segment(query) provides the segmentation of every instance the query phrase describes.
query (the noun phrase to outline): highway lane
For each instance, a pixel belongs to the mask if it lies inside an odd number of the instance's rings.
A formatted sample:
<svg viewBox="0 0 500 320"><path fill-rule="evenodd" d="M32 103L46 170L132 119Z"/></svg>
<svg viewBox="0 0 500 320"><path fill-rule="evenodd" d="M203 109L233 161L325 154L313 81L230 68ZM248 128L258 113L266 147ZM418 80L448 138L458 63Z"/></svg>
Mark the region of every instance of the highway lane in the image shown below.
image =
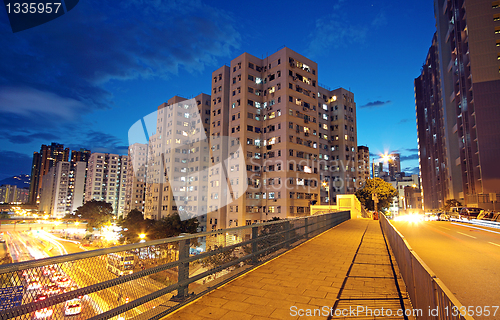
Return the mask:
<svg viewBox="0 0 500 320"><path fill-rule="evenodd" d="M23 261L64 254L71 252L80 251L77 244L72 241L65 241L41 230L39 232L13 231L6 232L8 238L7 242L10 246L11 250L14 254L16 261ZM164 287L165 286L148 277L141 280L136 280L129 284L125 284L99 292L90 295L89 299L85 299L82 309L81 317L88 317L115 307L124 303L127 296L131 301L151 293ZM77 261L60 265L61 271L69 277L79 287L83 287L115 278L116 276L107 270L105 256L101 257L96 257L89 260ZM143 305L127 313L128 315L137 316L142 312L146 312L149 306ZM169 299L172 295L170 294L156 301L156 303L167 303Z"/></svg>
<svg viewBox="0 0 500 320"><path fill-rule="evenodd" d="M447 286L464 306L480 307L489 306L491 311L495 310L494 306L500 305L500 247L500 230L489 229L455 222L433 221L423 221L418 223L401 221L391 221L396 228L401 232L415 252L419 255L428 266ZM500 319L500 307L495 314L488 317L475 315L474 319Z"/></svg>

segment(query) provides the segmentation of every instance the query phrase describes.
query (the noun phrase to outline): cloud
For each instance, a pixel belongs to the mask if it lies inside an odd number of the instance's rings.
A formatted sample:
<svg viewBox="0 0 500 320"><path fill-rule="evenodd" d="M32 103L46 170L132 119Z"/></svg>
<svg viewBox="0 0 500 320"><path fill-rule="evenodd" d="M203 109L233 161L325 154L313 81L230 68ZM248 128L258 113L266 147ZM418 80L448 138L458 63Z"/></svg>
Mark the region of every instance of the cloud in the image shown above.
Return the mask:
<svg viewBox="0 0 500 320"><path fill-rule="evenodd" d="M379 27L383 26L387 24L387 19L385 13L386 12L380 12L374 19L371 23L372 27Z"/></svg>
<svg viewBox="0 0 500 320"><path fill-rule="evenodd" d="M3 136L12 143L15 144L27 144L37 140L49 141L53 141L59 139L59 137L49 133L37 132L39 133L34 133L26 135L18 135L14 134L4 133Z"/></svg>
<svg viewBox="0 0 500 320"><path fill-rule="evenodd" d="M78 143L68 145L69 148L78 150L83 147L89 149L93 152L111 153L125 155L128 153L128 146L122 140L111 134L101 132L97 131L91 131L86 133L77 141Z"/></svg>
<svg viewBox="0 0 500 320"><path fill-rule="evenodd" d="M347 15L343 9L344 0L338 0L331 5L331 13L325 15L316 19L314 28L310 35L311 39L309 43L307 56L313 56L321 55L333 48L347 47L353 44L364 44L370 32L374 32L376 28L380 27L386 24L387 20L384 12L380 12L375 16L371 22L361 24L358 20L354 20L352 16Z"/></svg>
<svg viewBox="0 0 500 320"><path fill-rule="evenodd" d="M368 26L356 25L346 20L348 19L341 14L341 9L343 1L338 1L332 6L333 12L325 16L316 19L314 29L311 33L311 39L308 50L309 54L307 55L315 56L327 51L332 47L337 48L355 43L363 42L369 29Z"/></svg>
<svg viewBox="0 0 500 320"><path fill-rule="evenodd" d="M417 148L408 148L404 150L407 150L405 151L413 152L417 152L420 150Z"/></svg>
<svg viewBox="0 0 500 320"><path fill-rule="evenodd" d="M29 155L16 152L12 151L0 150L0 180L7 178L20 173L27 174L31 174L31 168L33 157Z"/></svg>
<svg viewBox="0 0 500 320"><path fill-rule="evenodd" d="M241 37L234 27L234 21L228 13L197 1L177 1L173 2L151 1L127 1L123 2L88 0L79 3L77 7L63 17L21 33L12 34L6 21L0 22L0 48L0 59L6 63L0 64L0 86L27 86L40 91L51 92L58 96L79 101L89 108L105 108L112 104L113 96L103 85L113 80L148 79L167 79L181 69L198 74L208 66L216 66L218 58L231 56L233 50L239 48Z"/></svg>
<svg viewBox="0 0 500 320"><path fill-rule="evenodd" d="M416 167L407 167L403 169L403 173L404 172L411 175L412 174L419 174L419 168L418 166Z"/></svg>
<svg viewBox="0 0 500 320"><path fill-rule="evenodd" d="M408 155L400 156L400 161L403 162L401 161L414 160L418 160L419 158L418 153L416 153Z"/></svg>
<svg viewBox="0 0 500 320"><path fill-rule="evenodd" d="M372 108L381 107L388 104L392 103L391 99L384 102L384 101L377 100L375 101L369 102L366 104L359 107L360 108Z"/></svg>
<svg viewBox="0 0 500 320"><path fill-rule="evenodd" d="M31 118L35 117L38 122L40 116L48 117L46 120L51 119L55 121L75 121L82 113L86 113L86 107L84 103L74 99L60 96L51 92L43 91L28 87L2 87L0 90L0 114L9 114L26 118Z"/></svg>

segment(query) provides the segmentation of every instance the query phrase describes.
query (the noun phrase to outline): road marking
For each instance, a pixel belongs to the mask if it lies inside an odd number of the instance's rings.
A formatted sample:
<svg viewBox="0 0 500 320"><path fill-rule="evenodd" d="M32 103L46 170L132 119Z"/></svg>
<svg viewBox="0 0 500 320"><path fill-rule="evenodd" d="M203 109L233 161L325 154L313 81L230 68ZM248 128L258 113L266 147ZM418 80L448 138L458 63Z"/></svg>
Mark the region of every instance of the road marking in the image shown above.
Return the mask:
<svg viewBox="0 0 500 320"><path fill-rule="evenodd" d="M469 228L479 229L480 230L489 232L493 233L500 234L500 232L495 231L481 228L469 225L464 225L455 223L451 223L451 224L464 227Z"/></svg>
<svg viewBox="0 0 500 320"><path fill-rule="evenodd" d="M472 236L469 235L464 233L458 232L457 233L473 238L476 239L476 237Z"/></svg>
<svg viewBox="0 0 500 320"><path fill-rule="evenodd" d="M452 230L450 228L446 228L446 227L438 226L440 227L448 230Z"/></svg>
<svg viewBox="0 0 500 320"><path fill-rule="evenodd" d="M487 242L493 245L498 246L500 247L500 245L492 242Z"/></svg>

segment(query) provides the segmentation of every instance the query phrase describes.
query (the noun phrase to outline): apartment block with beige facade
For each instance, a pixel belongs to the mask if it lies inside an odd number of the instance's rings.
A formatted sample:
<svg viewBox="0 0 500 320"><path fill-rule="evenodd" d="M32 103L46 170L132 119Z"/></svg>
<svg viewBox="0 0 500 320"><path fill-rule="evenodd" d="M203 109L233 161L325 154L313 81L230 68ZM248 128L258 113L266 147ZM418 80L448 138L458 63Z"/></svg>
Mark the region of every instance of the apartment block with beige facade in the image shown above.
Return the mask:
<svg viewBox="0 0 500 320"><path fill-rule="evenodd" d="M210 128L212 163L233 158L239 146L245 158L245 167L227 164L225 172L211 172L209 179L209 200L222 199L219 205L210 202L207 219L208 229L220 229L250 224L269 220L275 217L283 218L307 215L311 204L327 202L328 191L321 185L325 180L330 188L330 197L335 200L335 194L352 193L356 191L357 160L356 107L353 94L342 88L331 90L318 86L318 67L315 62L285 47L264 60L245 53L232 60L230 66L222 67L212 73L212 96ZM241 191L242 187L247 190L242 194L234 194L236 190ZM224 174L228 181L224 184ZM222 137L229 137L224 142Z"/></svg>
<svg viewBox="0 0 500 320"><path fill-rule="evenodd" d="M366 180L370 178L370 165L369 148L366 146L358 146L358 172L357 185L357 189L363 188L365 184Z"/></svg>
<svg viewBox="0 0 500 320"><path fill-rule="evenodd" d="M129 173L126 178L126 193L125 212L127 213L135 209L144 212L145 200L146 179L147 167L148 145L139 143L134 143L128 147L129 167Z"/></svg>
<svg viewBox="0 0 500 320"><path fill-rule="evenodd" d="M156 132L149 138L146 181L146 196L144 212L146 218L159 219L177 212L184 219L195 217L199 219L203 232L206 219L208 186L209 142L207 138L209 130L210 108L210 96L202 93L192 99L187 99L176 96L158 106Z"/></svg>
<svg viewBox="0 0 500 320"><path fill-rule="evenodd" d="M93 200L109 202L113 208L113 213L117 218L125 216L125 189L128 166L128 156L115 154L103 153L92 153L88 162L88 167L86 184L85 189L85 202Z"/></svg>

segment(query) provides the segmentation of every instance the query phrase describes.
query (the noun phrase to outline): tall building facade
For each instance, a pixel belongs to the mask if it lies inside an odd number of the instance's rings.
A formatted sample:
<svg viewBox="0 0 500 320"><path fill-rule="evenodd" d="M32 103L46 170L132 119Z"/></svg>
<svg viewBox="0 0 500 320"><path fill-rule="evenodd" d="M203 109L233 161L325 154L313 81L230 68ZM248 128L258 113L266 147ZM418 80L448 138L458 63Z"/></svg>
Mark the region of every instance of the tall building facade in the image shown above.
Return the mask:
<svg viewBox="0 0 500 320"><path fill-rule="evenodd" d="M148 145L146 144L135 143L129 146L128 150L129 164L126 186L126 197L125 212L126 214L132 210L137 210L144 212L146 189L147 160L148 158Z"/></svg>
<svg viewBox="0 0 500 320"><path fill-rule="evenodd" d="M3 185L1 186L0 187L0 203L27 203L29 199L29 189L25 188L19 188L15 185Z"/></svg>
<svg viewBox="0 0 500 320"><path fill-rule="evenodd" d="M75 162L59 161L49 171L42 179L43 186L40 193L39 211L52 217L57 218L62 218L67 214L73 213L77 208L83 204L83 189L85 182L86 163L82 161Z"/></svg>
<svg viewBox="0 0 500 320"><path fill-rule="evenodd" d="M366 146L359 146L357 147L358 153L358 166L357 189L362 189L365 184L366 180L370 178L370 165L369 148Z"/></svg>
<svg viewBox="0 0 500 320"><path fill-rule="evenodd" d="M198 217L201 226L200 231L205 231L207 207L208 181L208 172L210 152L207 138L210 127L210 95L202 93L190 100L176 96L170 99L158 107L156 133L149 138L147 162L146 182L146 192L144 213L146 218L159 219L177 212L182 219Z"/></svg>
<svg viewBox="0 0 500 320"><path fill-rule="evenodd" d="M231 156L234 141L238 141L246 158L245 168L229 166L228 172L245 170L247 187L244 195L229 195L234 200L225 207L209 201L208 226L212 229L217 229L251 224L268 220L274 217L284 218L309 214L310 204L333 203L336 194L355 193L358 174L356 112L354 94L342 88L332 90L318 86L318 65L314 62L286 47L268 57L261 59L246 53L232 60L230 66L224 66L213 72L212 77L211 132L212 161L216 162ZM227 193L233 192L224 188L222 182L224 173L215 171L209 178L209 199L227 199ZM231 138L224 143L222 136ZM330 201L327 187L330 192Z"/></svg>
<svg viewBox="0 0 500 320"><path fill-rule="evenodd" d="M85 189L85 202L93 200L104 201L111 204L113 208L113 214L117 217L123 217L125 212L125 208L126 180L128 172L128 155L121 155L105 153L92 153L89 159Z"/></svg>
<svg viewBox="0 0 500 320"><path fill-rule="evenodd" d="M419 163L422 185L422 189L424 193L424 208L435 209L440 208L444 205L445 199L450 198L449 188L450 184L450 165L446 153L445 129L444 112L441 97L441 85L439 73L439 65L437 35L434 35L432 45L429 50L421 75L415 79L415 94L417 122L417 128L419 151Z"/></svg>
<svg viewBox="0 0 500 320"><path fill-rule="evenodd" d="M39 202L39 198L40 190L43 184L42 179L45 174L59 161L68 161L69 155L69 148L64 148L64 145L55 143L50 144L52 145L42 145L39 153L34 151L33 158L31 174L30 189L29 202L34 204Z"/></svg>
<svg viewBox="0 0 500 320"><path fill-rule="evenodd" d="M430 146L431 149L442 148L446 159L442 163L439 157L435 157L441 151L426 150L425 156L421 153L420 158L421 166L432 166L432 170L440 169L444 162L446 168L445 173L448 193L439 199L426 200L433 195L429 185L441 183L436 180L439 174L431 174L422 175L424 202L434 206L448 199L456 199L470 206L493 207L488 195L500 193L500 172L495 164L500 154L500 128L497 124L500 120L500 64L499 60L500 34L500 6L497 1L479 0L434 0L437 30L434 48L437 58L434 63L439 69L438 75L441 110L444 133L444 143L437 141ZM436 97L429 88L418 88L419 85L433 86L431 82L419 82L416 86L417 117L425 128L425 120L429 120L432 126L432 117L426 113L425 103L430 104ZM419 135L419 148L429 147L426 138ZM425 68L430 69L426 62Z"/></svg>
<svg viewBox="0 0 500 320"><path fill-rule="evenodd" d="M389 158L388 163L389 177L392 179L396 179L396 175L401 172L400 158L400 154L398 153L392 153Z"/></svg>
<svg viewBox="0 0 500 320"><path fill-rule="evenodd" d="M70 160L70 172L69 187L70 191L69 196L69 200L72 204L71 212L73 212L80 206L84 204L85 190L86 181L87 173L87 167L91 154L91 150L81 149L79 150L72 150Z"/></svg>

